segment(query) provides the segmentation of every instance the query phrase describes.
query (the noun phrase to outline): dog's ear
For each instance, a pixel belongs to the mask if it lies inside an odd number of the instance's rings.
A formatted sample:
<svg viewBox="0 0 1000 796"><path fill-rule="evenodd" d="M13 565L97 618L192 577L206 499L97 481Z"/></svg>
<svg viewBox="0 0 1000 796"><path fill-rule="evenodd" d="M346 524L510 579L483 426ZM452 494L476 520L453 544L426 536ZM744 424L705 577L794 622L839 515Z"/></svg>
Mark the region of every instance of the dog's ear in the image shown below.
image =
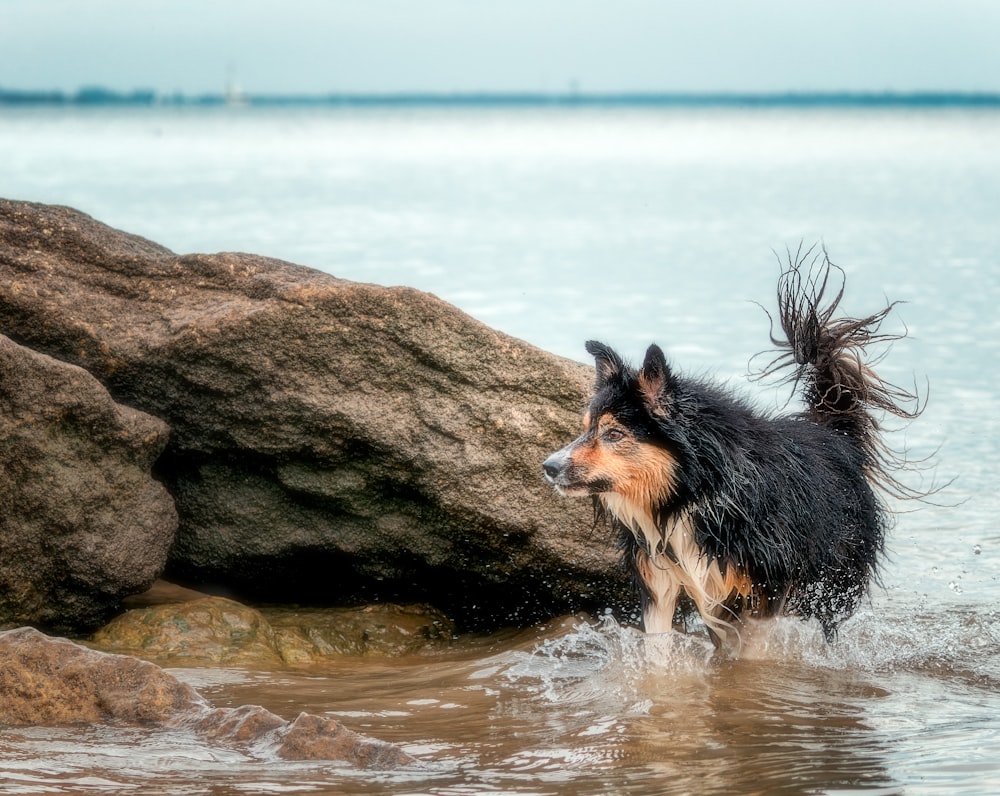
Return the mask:
<svg viewBox="0 0 1000 796"><path fill-rule="evenodd" d="M664 398L671 392L673 378L663 352L658 345L652 343L647 350L642 367L638 375L639 388L650 411L663 413Z"/></svg>
<svg viewBox="0 0 1000 796"><path fill-rule="evenodd" d="M624 363L618 354L605 344L595 341L586 341L585 346L586 350L595 358L596 376L596 389L600 389L613 379L620 377L624 369Z"/></svg>

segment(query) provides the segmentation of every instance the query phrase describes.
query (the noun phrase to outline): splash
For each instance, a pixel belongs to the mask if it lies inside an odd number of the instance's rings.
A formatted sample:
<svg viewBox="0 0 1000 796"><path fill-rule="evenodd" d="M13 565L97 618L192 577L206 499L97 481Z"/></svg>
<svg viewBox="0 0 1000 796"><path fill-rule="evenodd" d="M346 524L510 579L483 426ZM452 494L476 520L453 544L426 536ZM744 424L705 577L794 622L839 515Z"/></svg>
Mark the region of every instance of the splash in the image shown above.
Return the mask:
<svg viewBox="0 0 1000 796"><path fill-rule="evenodd" d="M993 611L980 612L966 608L933 613L916 610L892 612L868 606L842 624L835 642L826 643L817 625L789 617L757 623L741 656L744 660L776 660L803 664L813 667L881 673L921 671L949 672L957 676L1000 681L1000 666L995 653L1000 647L1000 613Z"/></svg>
<svg viewBox="0 0 1000 796"><path fill-rule="evenodd" d="M1000 683L1000 662L995 653L1000 647L1000 612L965 608L942 612L923 611L914 606L901 606L894 612L884 605L868 605L842 624L836 639L828 644L817 622L784 617L748 624L739 659L747 661L771 661L803 665L812 668L879 673L932 671ZM660 690L665 676L669 676L672 688L703 686L722 660L704 632L651 634L619 625L611 616L595 621L576 621L556 635L535 642L530 649L509 651L494 659L488 668L480 668L479 677L493 677L553 704L577 703L584 704L614 700L640 707Z"/></svg>
<svg viewBox="0 0 1000 796"><path fill-rule="evenodd" d="M684 681L699 682L712 667L713 646L706 637L673 632L651 635L620 625L609 615L595 623L579 622L562 635L542 640L531 650L506 653L505 660L487 672L499 676L513 687L525 689L531 697L556 705L581 707L593 711L604 705L617 716L648 713L665 674L670 674L673 689L679 687Z"/></svg>

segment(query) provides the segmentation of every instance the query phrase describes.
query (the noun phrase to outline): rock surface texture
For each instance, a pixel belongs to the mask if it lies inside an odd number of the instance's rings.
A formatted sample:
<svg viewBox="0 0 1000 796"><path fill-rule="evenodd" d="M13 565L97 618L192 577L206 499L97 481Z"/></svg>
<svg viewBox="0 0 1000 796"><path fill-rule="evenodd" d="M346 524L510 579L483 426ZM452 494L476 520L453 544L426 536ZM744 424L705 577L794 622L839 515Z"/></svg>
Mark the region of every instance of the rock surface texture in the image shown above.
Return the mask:
<svg viewBox="0 0 1000 796"><path fill-rule="evenodd" d="M191 732L214 744L236 748L256 757L277 757L295 760L341 760L363 768L393 768L412 763L414 759L397 746L359 735L332 719L302 713L291 723L261 707L213 708L192 688L151 663L130 657L93 651L63 639L50 638L30 627L0 633L0 725L23 726L59 726L83 724L125 724Z"/></svg>
<svg viewBox="0 0 1000 796"><path fill-rule="evenodd" d="M612 545L584 502L555 499L541 478L540 461L575 434L593 373L588 367L560 359L486 327L428 293L344 281L304 267L245 254L179 256L146 240L116 231L70 209L0 200L0 331L24 345L84 367L104 383L116 400L161 418L171 426L170 442L156 469L176 500L181 523L168 568L170 577L197 587L222 586L248 599L322 601L385 599L435 604L466 627L521 623L567 611L617 605L627 592Z"/></svg>
<svg viewBox="0 0 1000 796"><path fill-rule="evenodd" d="M151 477L151 468L167 441L168 427L160 420L114 402L105 388L85 370L27 349L0 335L0 623L32 624L62 631L92 627L106 620L122 598L148 588L163 569L178 524L173 502L165 488Z"/></svg>
<svg viewBox="0 0 1000 796"><path fill-rule="evenodd" d="M152 606L131 610L119 616L92 636L92 643L104 651L129 654L171 665L222 665L264 669L285 666L311 666L333 656L352 655L399 656L447 646L453 636L453 624L445 617L429 607L382 604L353 609L348 608L305 611L290 609L270 609L266 613L221 597L207 597L187 602Z"/></svg>

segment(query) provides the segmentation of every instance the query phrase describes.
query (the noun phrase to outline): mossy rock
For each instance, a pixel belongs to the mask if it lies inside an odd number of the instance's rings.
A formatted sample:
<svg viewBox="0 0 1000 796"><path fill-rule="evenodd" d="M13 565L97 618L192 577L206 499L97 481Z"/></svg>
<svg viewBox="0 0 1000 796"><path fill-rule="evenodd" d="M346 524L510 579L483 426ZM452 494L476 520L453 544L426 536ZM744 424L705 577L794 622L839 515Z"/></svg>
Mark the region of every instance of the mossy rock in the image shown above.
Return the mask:
<svg viewBox="0 0 1000 796"><path fill-rule="evenodd" d="M391 604L375 604L358 608L344 608L316 610L271 609L265 613L287 658L292 658L300 648L313 648L313 656L346 655L368 655L401 656L445 646L454 638L455 626L448 618L432 607L420 605L406 606Z"/></svg>
<svg viewBox="0 0 1000 796"><path fill-rule="evenodd" d="M231 600L217 597L208 597L183 603L154 606L127 611L93 635L92 644L105 651L130 654L183 665L231 665L268 668L282 665L285 661L280 654L273 629L259 611Z"/></svg>
<svg viewBox="0 0 1000 796"><path fill-rule="evenodd" d="M309 609L272 608L262 611L221 597L207 597L187 602L134 609L123 614L95 634L90 642L103 651L129 654L175 665L216 665L261 668L315 665L331 657L350 655L402 656L445 645L454 637L454 623L431 607L382 604L350 609Z"/></svg>

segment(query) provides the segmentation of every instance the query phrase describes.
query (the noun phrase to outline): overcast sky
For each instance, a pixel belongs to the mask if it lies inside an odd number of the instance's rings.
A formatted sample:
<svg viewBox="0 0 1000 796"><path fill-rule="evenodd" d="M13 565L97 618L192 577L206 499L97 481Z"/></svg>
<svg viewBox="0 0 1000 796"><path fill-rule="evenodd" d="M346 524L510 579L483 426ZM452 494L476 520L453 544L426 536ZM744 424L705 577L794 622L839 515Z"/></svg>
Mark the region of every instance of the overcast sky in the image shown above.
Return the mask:
<svg viewBox="0 0 1000 796"><path fill-rule="evenodd" d="M116 89L150 88L162 92L220 92L232 78L247 92L563 91L575 86L582 91L1000 91L1000 1L980 0L684 0L280 0L0 0L0 88L72 90L94 84Z"/></svg>

